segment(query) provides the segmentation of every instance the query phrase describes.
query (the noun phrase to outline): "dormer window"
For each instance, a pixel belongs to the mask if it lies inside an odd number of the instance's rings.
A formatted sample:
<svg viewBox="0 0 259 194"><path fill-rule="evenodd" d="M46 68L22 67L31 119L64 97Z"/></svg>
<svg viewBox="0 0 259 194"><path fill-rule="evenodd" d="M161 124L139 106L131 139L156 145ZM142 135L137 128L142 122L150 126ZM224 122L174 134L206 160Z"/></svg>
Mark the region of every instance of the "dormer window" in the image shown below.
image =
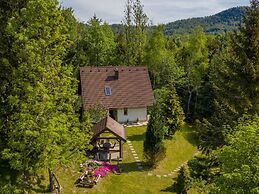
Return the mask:
<svg viewBox="0 0 259 194"><path fill-rule="evenodd" d="M107 86L105 86L104 90L105 96L111 96L112 92L111 87Z"/></svg>

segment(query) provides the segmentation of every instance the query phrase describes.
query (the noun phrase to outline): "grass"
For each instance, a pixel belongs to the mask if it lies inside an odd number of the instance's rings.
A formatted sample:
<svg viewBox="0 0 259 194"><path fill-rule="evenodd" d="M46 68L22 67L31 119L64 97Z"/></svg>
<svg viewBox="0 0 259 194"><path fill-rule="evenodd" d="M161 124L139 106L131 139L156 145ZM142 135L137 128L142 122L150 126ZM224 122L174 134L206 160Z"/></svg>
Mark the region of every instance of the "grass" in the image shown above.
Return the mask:
<svg viewBox="0 0 259 194"><path fill-rule="evenodd" d="M131 141L133 145L133 146L137 153L141 161L144 161L143 150L143 142L145 138L146 126L142 126L138 127L128 127L126 130L127 140Z"/></svg>
<svg viewBox="0 0 259 194"><path fill-rule="evenodd" d="M60 168L56 173L57 176L63 188L63 194L85 194L83 193L95 194L103 193L108 194L131 194L135 193L142 194L159 194L172 193L172 187L174 180L168 177L164 177L148 176L149 169L146 167L143 172L139 171L134 161L134 159L126 142L123 146L123 161L119 164L123 171L122 175L109 174L105 177L101 179L99 183L92 189L75 187L74 182L80 174L79 171L79 164L84 161L75 159L71 162L71 166L64 168ZM196 151L193 128L187 126L175 134L175 138L171 140L166 140L167 157L158 164L157 168L152 170L152 173L161 174L166 174L170 172L187 160L193 157L193 155ZM128 127L126 130L127 138L131 141L136 152L141 160L144 161L143 154L143 141L145 137L146 126L142 127ZM47 171L45 172L41 184L42 192L38 188L30 193L43 193L48 184Z"/></svg>
<svg viewBox="0 0 259 194"><path fill-rule="evenodd" d="M167 140L165 141L165 145L167 149L166 152L166 156L158 165L153 171L153 173L158 174L164 174L169 172L172 171L178 167L184 162L191 159L196 152L197 152L197 147L194 145L196 144L195 137L195 133L191 127L187 126L186 126L181 129L181 131L177 131L173 139L171 140Z"/></svg>

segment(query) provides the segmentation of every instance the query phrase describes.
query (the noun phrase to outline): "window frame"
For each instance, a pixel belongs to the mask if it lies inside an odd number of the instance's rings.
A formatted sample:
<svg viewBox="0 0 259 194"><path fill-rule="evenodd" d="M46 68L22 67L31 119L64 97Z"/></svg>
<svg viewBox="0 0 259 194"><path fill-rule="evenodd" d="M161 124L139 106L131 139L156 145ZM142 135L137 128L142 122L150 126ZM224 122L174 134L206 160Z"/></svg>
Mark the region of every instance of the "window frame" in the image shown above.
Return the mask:
<svg viewBox="0 0 259 194"><path fill-rule="evenodd" d="M112 94L112 90L110 86L105 86L104 88L104 92L105 96L111 96Z"/></svg>

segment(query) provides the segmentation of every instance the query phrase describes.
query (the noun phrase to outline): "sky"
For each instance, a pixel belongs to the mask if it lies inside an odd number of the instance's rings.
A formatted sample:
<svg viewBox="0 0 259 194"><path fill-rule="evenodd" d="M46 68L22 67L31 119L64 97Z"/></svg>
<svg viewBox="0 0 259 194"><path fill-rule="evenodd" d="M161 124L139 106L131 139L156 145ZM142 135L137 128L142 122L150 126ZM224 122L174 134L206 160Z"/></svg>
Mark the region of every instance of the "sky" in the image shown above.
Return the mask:
<svg viewBox="0 0 259 194"><path fill-rule="evenodd" d="M152 23L153 24L159 24L166 23L174 21L181 19L185 19L195 17L199 17L212 15L224 10L234 7L239 6L245 6L249 5L249 0L143 0L141 1L144 6L144 11ZM122 21L124 16L125 0L59 0L60 4L64 7L70 7L74 10L74 14L77 19L82 22L87 22L95 13L98 18L100 18L110 24L118 24Z"/></svg>

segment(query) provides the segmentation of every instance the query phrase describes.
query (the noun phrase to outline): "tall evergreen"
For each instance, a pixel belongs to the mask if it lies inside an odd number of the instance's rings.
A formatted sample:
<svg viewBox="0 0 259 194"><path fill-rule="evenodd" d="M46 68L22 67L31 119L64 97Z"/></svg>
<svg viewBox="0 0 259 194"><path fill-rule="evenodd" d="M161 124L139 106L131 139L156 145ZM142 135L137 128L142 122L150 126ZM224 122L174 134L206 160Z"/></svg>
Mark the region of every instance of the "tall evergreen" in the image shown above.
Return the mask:
<svg viewBox="0 0 259 194"><path fill-rule="evenodd" d="M258 94L259 80L259 32L259 4L258 0L252 0L251 5L247 10L244 19L244 25L240 26L239 31L230 35L230 40L225 42L219 53L215 54L214 59L212 59L212 65L211 80L213 88L213 92L215 97L215 112L211 118L204 122L206 127L200 131L201 142L204 148L209 147L214 149L225 144L225 137L230 131L228 126L234 126L238 118L242 116L244 113L253 114L258 113L259 109L259 98Z"/></svg>
<svg viewBox="0 0 259 194"><path fill-rule="evenodd" d="M251 113L255 113L259 111L259 98L258 94L259 80L259 32L259 2L254 0L250 2L252 6L248 8L244 19L244 25L240 27L240 32L235 32L231 37L229 50L227 56L221 60L222 65L216 69L216 75L214 79L214 86L216 98L216 104L219 110L224 110L224 112L221 111L222 117L224 116L228 121L234 121L245 112Z"/></svg>
<svg viewBox="0 0 259 194"><path fill-rule="evenodd" d="M146 134L144 142L144 154L151 166L154 166L161 160L165 157L165 152L166 150L164 144L164 134L166 130L165 128L166 128L163 122L163 120L160 114L159 105L155 105L152 109L149 122L147 128Z"/></svg>

